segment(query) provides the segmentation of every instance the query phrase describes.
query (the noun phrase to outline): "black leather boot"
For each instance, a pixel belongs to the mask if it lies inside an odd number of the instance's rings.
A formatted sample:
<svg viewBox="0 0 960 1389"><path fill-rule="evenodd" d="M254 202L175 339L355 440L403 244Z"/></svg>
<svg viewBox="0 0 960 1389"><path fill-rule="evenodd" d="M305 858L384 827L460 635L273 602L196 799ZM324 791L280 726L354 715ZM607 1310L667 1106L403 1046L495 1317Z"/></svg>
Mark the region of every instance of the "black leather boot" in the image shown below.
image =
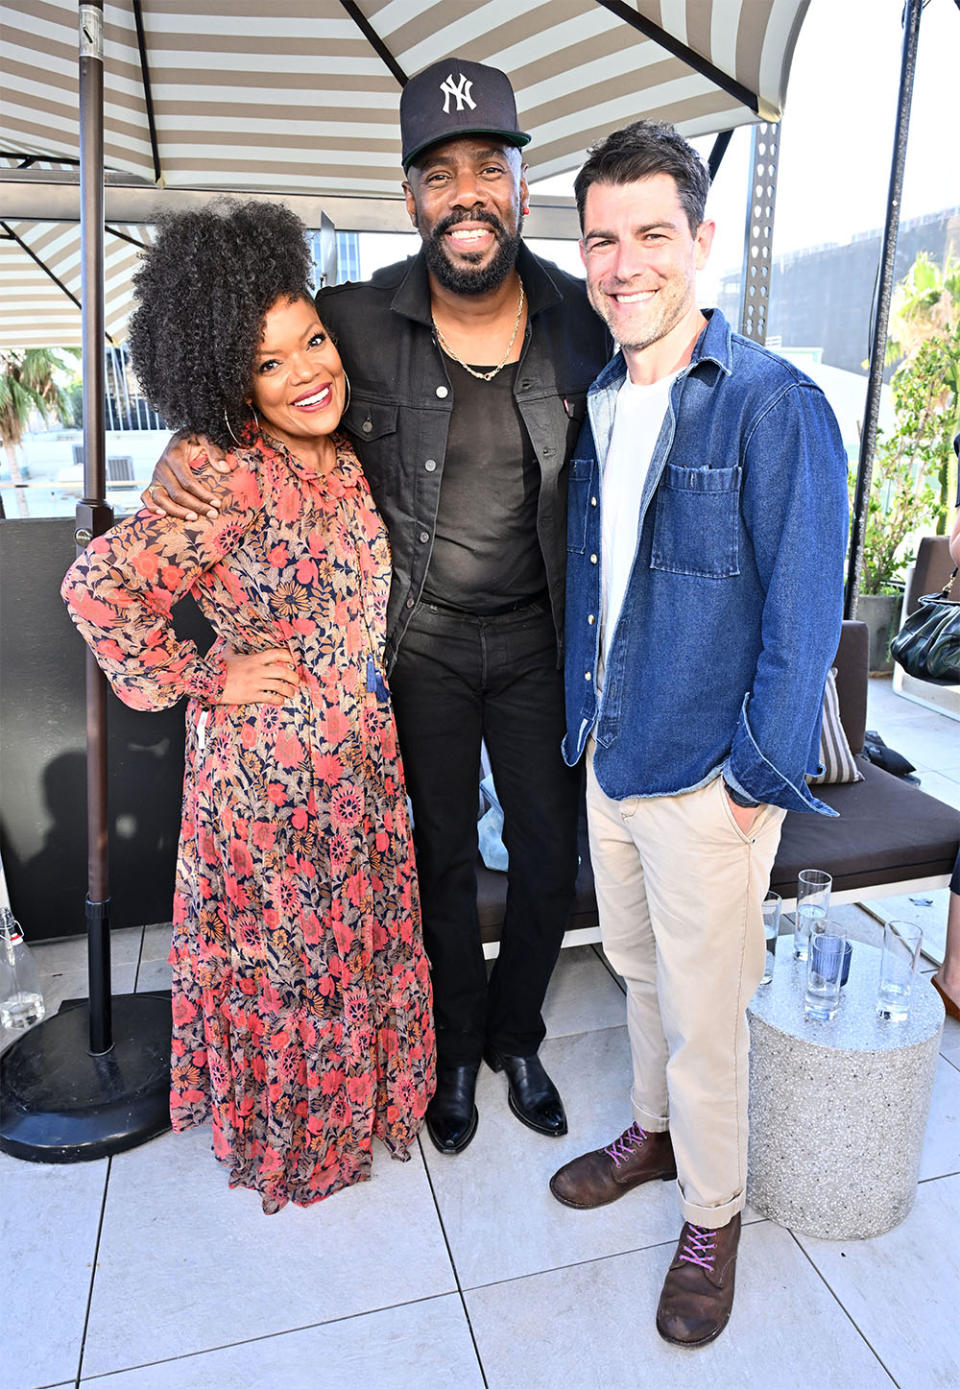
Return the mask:
<svg viewBox="0 0 960 1389"><path fill-rule="evenodd" d="M478 1126L478 1113L475 1103L475 1090L479 1062L455 1066L437 1065L437 1089L427 1108L426 1125L431 1141L440 1153L452 1155L462 1152L471 1142Z"/></svg>
<svg viewBox="0 0 960 1389"><path fill-rule="evenodd" d="M522 1057L502 1053L488 1046L485 1052L486 1063L496 1072L505 1071L509 1087L508 1103L511 1110L520 1121L535 1131L550 1136L559 1137L567 1134L567 1122L562 1101L554 1084L545 1071L537 1055Z"/></svg>

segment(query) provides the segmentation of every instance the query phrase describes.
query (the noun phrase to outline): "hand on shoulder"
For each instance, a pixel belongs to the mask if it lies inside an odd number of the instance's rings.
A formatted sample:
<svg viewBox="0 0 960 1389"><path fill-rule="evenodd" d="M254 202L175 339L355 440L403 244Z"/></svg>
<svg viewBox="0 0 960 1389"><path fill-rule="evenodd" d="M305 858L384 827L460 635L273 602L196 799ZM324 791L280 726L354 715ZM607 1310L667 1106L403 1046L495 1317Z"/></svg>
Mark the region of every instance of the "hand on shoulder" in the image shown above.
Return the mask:
<svg viewBox="0 0 960 1389"><path fill-rule="evenodd" d="M172 516L178 519L194 521L204 515L211 520L217 519L222 500L222 478L236 466L236 460L204 436L181 432L172 436L155 467L151 482L141 495L141 503L154 514Z"/></svg>

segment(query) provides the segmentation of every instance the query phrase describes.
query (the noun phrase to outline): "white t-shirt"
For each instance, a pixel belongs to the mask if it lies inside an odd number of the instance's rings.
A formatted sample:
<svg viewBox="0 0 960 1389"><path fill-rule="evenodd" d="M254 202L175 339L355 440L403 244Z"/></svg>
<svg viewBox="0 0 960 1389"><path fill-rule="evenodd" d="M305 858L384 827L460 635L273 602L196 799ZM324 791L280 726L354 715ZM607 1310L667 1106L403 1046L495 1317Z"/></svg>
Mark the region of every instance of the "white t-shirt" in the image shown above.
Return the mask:
<svg viewBox="0 0 960 1389"><path fill-rule="evenodd" d="M627 376L618 393L609 448L603 466L601 484L601 541L603 606L602 651L609 650L630 577L637 547L640 504L645 480L667 408L670 388L678 373L674 373L649 385L636 385Z"/></svg>

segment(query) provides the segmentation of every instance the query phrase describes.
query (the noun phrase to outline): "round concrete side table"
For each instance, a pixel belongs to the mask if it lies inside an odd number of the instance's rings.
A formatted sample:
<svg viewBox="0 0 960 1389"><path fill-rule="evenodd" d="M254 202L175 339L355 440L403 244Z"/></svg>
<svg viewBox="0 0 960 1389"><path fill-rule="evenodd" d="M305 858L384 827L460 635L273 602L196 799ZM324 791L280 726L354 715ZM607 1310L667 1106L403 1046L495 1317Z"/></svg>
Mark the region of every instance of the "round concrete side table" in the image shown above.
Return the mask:
<svg viewBox="0 0 960 1389"><path fill-rule="evenodd" d="M780 936L773 981L759 987L748 1009L750 1029L750 1132L747 1199L759 1213L800 1233L826 1238L870 1238L893 1228L907 1216L913 1203L944 1014L943 1004L926 977L918 976L914 986L909 1019L901 1023L878 1020L875 1011L880 949L854 941L849 975L833 1022L805 1021L803 1003L806 963L792 960L792 936Z"/></svg>

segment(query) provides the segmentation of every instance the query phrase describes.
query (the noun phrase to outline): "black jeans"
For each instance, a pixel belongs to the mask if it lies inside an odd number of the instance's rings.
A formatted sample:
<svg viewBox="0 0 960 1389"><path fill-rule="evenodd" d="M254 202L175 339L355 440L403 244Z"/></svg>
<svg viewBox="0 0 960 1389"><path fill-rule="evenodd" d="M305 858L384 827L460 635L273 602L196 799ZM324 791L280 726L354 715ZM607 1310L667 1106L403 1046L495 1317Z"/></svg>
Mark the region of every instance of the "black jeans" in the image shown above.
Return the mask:
<svg viewBox="0 0 960 1389"><path fill-rule="evenodd" d="M566 767L559 752L564 725L562 676L556 665L556 638L547 604L537 603L498 617L471 617L421 602L406 631L390 681L407 781L414 807L414 832L426 949L431 962L439 1061L452 1066L480 1060L485 1040L507 1054L534 1055L545 1034L540 1009L570 912L578 866L577 835L580 771ZM504 840L509 856L507 902L499 955L488 983L476 906L477 818L481 737L485 738L504 815Z"/></svg>

